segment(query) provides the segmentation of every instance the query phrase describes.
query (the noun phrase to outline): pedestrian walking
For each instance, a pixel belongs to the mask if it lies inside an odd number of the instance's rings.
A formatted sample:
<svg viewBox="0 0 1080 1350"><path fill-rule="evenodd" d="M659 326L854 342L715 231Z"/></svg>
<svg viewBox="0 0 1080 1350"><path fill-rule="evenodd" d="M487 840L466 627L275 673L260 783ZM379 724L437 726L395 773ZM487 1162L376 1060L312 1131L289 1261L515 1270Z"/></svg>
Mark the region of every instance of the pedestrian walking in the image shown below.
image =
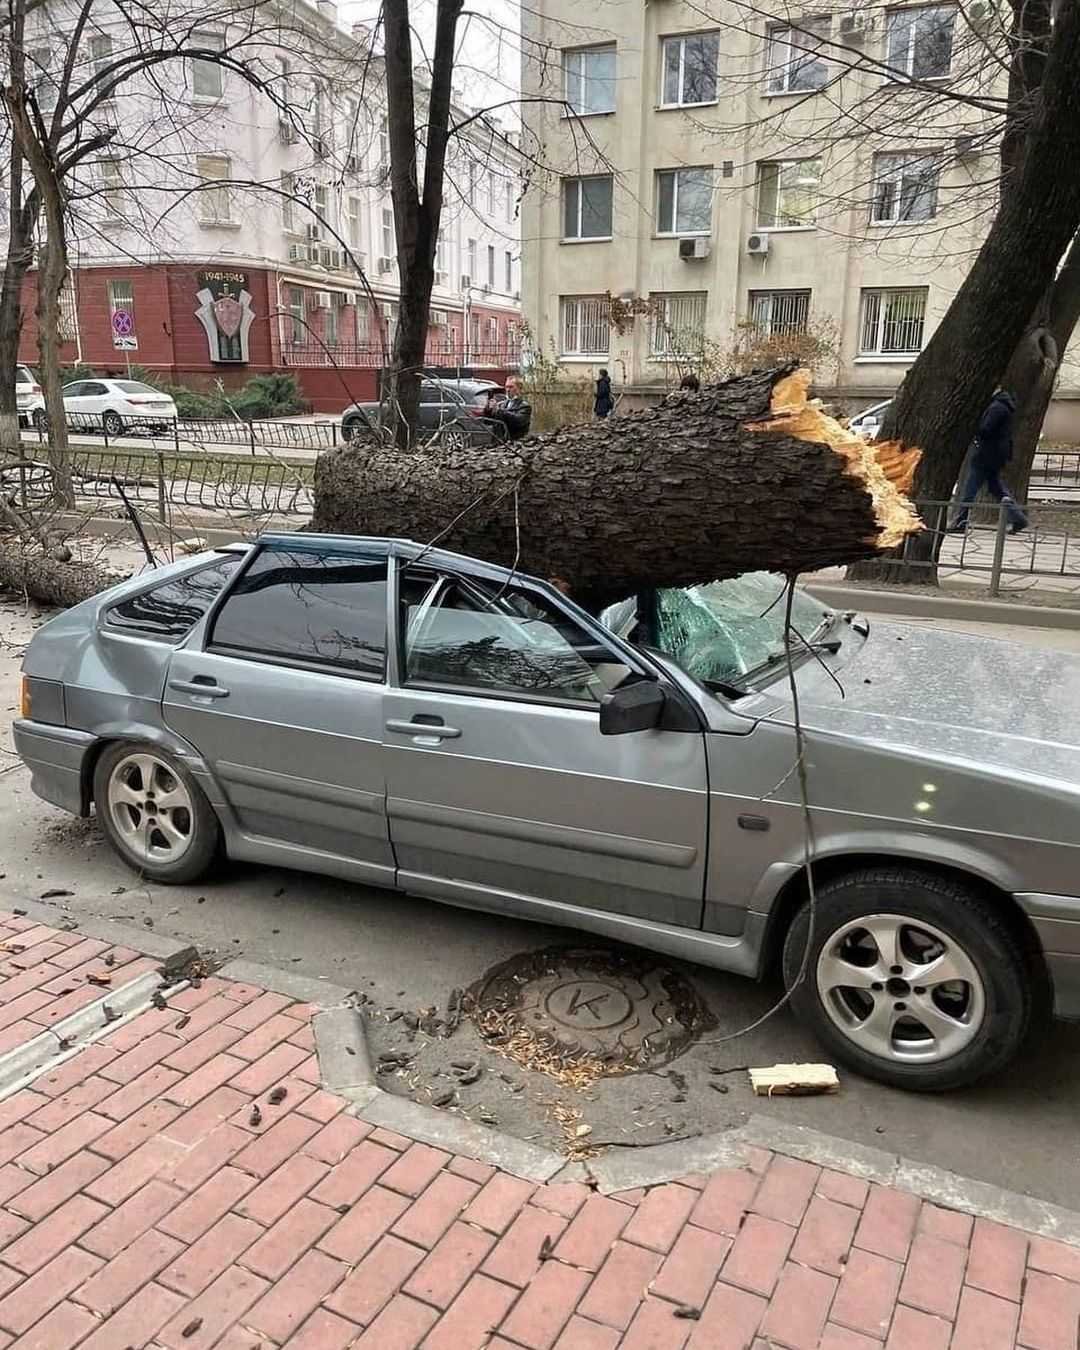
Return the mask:
<svg viewBox="0 0 1080 1350"><path fill-rule="evenodd" d="M970 507L975 501L984 485L995 500L1005 505L1011 533L1017 533L1028 526L1027 516L1010 494L1001 477L1002 470L1012 457L1016 400L1006 389L998 389L981 417L972 450L968 472L960 497L959 510L950 528L951 533L963 533L968 527Z"/></svg>
<svg viewBox="0 0 1080 1350"><path fill-rule="evenodd" d="M604 419L614 410L614 404L609 373L602 367L595 383L594 413L597 418Z"/></svg>

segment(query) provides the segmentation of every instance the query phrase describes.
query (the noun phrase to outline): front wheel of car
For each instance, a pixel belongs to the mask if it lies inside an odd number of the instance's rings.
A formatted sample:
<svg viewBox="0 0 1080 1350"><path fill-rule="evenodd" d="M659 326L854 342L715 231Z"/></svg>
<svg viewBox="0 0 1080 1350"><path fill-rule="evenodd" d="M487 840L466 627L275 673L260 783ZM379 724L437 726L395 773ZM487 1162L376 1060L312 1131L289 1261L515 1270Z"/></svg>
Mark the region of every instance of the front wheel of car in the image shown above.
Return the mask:
<svg viewBox="0 0 1080 1350"><path fill-rule="evenodd" d="M219 823L203 792L189 771L168 753L156 747L135 743L116 743L102 753L94 772L94 800L99 820L108 839L126 863L142 875L164 883L185 883L197 880L208 872L219 854L221 837Z"/></svg>
<svg viewBox="0 0 1080 1350"><path fill-rule="evenodd" d="M812 926L809 902L802 906L788 931L783 952L783 974L794 1011L809 1024L832 1057L867 1077L907 1090L942 1091L965 1086L1004 1067L1017 1052L1027 1033L1033 1006L1032 975L1016 935L998 907L961 882L920 870L884 868L862 871L828 881L817 889Z"/></svg>

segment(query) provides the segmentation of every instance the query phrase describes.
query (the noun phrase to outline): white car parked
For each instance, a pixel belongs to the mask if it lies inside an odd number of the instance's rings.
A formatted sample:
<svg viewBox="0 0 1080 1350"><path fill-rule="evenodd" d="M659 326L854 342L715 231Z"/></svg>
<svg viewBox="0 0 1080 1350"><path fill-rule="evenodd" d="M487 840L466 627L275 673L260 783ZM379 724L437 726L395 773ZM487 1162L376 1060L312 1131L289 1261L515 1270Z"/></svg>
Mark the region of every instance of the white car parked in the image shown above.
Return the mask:
<svg viewBox="0 0 1080 1350"><path fill-rule="evenodd" d="M849 428L869 441L875 440L879 434L883 421L892 400L888 400L871 406L849 419Z"/></svg>
<svg viewBox="0 0 1080 1350"><path fill-rule="evenodd" d="M31 370L26 365L16 365L15 379L16 405L20 427L39 426L43 425L45 404L42 388Z"/></svg>
<svg viewBox="0 0 1080 1350"><path fill-rule="evenodd" d="M170 396L147 384L135 380L102 378L77 381L64 386L63 397L68 419L76 428L88 428L91 424L102 427L108 436L119 436L126 430L145 431L174 422L178 415L176 405Z"/></svg>

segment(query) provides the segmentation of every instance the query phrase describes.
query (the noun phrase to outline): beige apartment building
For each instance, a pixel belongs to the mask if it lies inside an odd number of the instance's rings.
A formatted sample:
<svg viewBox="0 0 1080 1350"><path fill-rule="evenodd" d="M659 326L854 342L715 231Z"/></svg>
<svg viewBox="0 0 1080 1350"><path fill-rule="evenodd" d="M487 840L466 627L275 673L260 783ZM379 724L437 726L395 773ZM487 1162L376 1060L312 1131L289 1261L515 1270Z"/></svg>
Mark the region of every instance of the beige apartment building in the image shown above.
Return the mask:
<svg viewBox="0 0 1080 1350"><path fill-rule="evenodd" d="M751 325L764 335L834 325L838 354L818 365L818 385L860 407L890 396L938 323L979 247L994 205L998 130L978 95L1000 91L1002 68L996 59L1005 13L993 0L804 11L781 4L670 0L539 0L523 9L523 95L526 127L556 172L533 179L522 207L522 307L535 344L584 377L605 366L624 391L669 387L709 349L726 348ZM1080 370L1067 363L1047 433L1066 435L1080 415Z"/></svg>

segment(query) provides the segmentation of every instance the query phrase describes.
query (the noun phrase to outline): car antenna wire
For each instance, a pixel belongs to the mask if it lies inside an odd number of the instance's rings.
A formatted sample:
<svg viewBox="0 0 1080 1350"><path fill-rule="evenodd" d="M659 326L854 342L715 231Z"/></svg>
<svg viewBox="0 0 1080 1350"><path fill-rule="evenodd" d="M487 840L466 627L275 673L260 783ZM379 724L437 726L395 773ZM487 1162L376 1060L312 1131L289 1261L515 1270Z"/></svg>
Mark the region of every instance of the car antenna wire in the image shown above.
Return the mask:
<svg viewBox="0 0 1080 1350"><path fill-rule="evenodd" d="M788 683L792 701L796 752L794 768L798 785L801 812L803 819L803 853L809 903L808 925L800 965L795 977L780 998L758 1018L735 1031L699 1042L703 1045L714 1045L729 1042L755 1031L785 1007L806 977L815 928L817 897L812 867L815 850L814 828L809 797L806 758L806 739L802 725L800 704L793 656L792 635L796 632L791 621L797 574L791 574L788 579L785 607L784 634Z"/></svg>

